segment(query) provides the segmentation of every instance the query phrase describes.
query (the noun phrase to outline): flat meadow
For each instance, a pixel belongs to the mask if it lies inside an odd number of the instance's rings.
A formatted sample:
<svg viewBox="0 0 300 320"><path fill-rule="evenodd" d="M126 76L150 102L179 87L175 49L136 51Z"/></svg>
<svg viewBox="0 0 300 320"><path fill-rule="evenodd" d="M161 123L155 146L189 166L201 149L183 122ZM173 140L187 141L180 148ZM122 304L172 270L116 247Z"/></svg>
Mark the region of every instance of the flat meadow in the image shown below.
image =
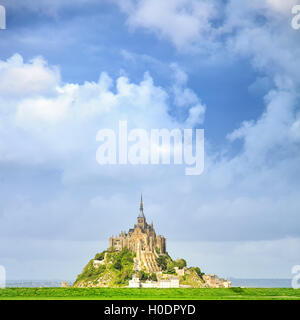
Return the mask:
<svg viewBox="0 0 300 320"><path fill-rule="evenodd" d="M228 288L200 288L202 289L194 288L162 289L142 288L138 289L132 288L71 288L6 288L0 290L0 300L300 300L300 289L296 290L291 288L242 288L238 287Z"/></svg>

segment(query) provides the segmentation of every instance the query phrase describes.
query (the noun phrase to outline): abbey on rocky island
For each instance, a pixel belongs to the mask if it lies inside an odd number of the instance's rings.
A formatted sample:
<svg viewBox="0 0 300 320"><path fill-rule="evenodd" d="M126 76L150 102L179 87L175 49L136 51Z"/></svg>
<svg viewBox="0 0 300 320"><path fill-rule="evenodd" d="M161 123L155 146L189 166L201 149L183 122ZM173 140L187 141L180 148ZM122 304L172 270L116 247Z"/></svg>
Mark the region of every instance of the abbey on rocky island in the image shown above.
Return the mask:
<svg viewBox="0 0 300 320"><path fill-rule="evenodd" d="M173 260L168 254L166 250L166 238L160 235L156 235L153 224L148 224L144 214L143 201L141 196L140 209L136 223L133 228L128 230L128 232L121 232L119 236L109 238L109 249L97 254L94 259L90 260L83 270L78 276L74 284L75 287L108 287L122 284L130 287L135 288L177 288L182 287L186 288L193 287L202 288L206 287L215 288L227 288L231 286L230 281L220 278L213 274L204 274L199 267L187 267L186 261L182 259Z"/></svg>
<svg viewBox="0 0 300 320"><path fill-rule="evenodd" d="M145 267L148 272L154 272L161 271L157 264L157 257L161 254L166 254L166 238L158 234L157 236L152 223L149 225L146 220L144 213L142 196L141 195L140 209L139 214L137 218L137 224L134 225L134 228L128 230L128 232L121 232L118 237L109 237L109 247L112 247L119 251L123 249L123 248L127 248L136 254L135 263L135 270L141 270Z"/></svg>

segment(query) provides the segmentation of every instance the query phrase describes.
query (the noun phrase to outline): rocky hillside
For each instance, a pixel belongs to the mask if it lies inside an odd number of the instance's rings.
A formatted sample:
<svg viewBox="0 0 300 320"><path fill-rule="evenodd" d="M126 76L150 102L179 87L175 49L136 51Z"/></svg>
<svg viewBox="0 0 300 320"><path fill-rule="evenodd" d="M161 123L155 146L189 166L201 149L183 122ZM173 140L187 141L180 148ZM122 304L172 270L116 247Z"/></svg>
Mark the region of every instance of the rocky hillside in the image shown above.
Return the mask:
<svg viewBox="0 0 300 320"><path fill-rule="evenodd" d="M119 252L111 249L100 253L96 254L95 258L89 261L87 265L84 268L81 274L79 274L73 286L76 287L94 287L117 286L123 286L128 285L128 281L131 279L134 272L134 255L128 249L124 249Z"/></svg>
<svg viewBox="0 0 300 320"><path fill-rule="evenodd" d="M205 282L203 279L203 275L200 270L199 268L192 267L186 269L184 275L183 274L180 278L180 284L192 287L199 288L206 287Z"/></svg>
<svg viewBox="0 0 300 320"><path fill-rule="evenodd" d="M173 276L179 276L182 284L194 287L200 287L204 286L201 272L199 268L187 268L186 263L184 259L173 260L169 255L159 255L157 261L160 271L153 273L147 273L146 270L134 271L134 261L135 257L133 253L127 249L123 249L122 251L117 251L111 248L110 249L97 254L84 268L81 274L79 274L73 286L76 287L84 287L127 286L134 273L143 281L150 280L156 281L159 279L167 279Z"/></svg>

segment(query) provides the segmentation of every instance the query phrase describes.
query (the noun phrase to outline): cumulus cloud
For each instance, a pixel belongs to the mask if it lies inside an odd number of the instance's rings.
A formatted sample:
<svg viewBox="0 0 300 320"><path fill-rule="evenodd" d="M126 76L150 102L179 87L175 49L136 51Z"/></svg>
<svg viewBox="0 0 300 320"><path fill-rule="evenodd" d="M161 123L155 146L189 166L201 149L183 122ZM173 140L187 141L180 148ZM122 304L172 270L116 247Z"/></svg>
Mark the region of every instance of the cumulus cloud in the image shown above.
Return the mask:
<svg viewBox="0 0 300 320"><path fill-rule="evenodd" d="M178 119L185 119L185 124L188 128L192 128L198 125L203 123L206 107L192 90L187 87L187 74L180 69L177 64L171 64L171 68L174 73L173 77L175 81L172 89L174 94L174 106L173 111L176 115Z"/></svg>
<svg viewBox="0 0 300 320"><path fill-rule="evenodd" d="M2 143L0 157L6 161L48 163L57 157L61 160L68 159L75 153L87 147L88 142L94 141L97 131L102 128L116 128L119 120L128 120L130 127L153 128L166 127L164 128L182 127L184 122L188 117L188 124L192 126L202 121L204 114L204 109L194 92L186 87L186 82L176 82L174 91L169 92L155 85L150 75L146 73L143 80L138 84L133 84L126 76L121 76L114 81L104 72L100 76L98 82L86 82L82 84L70 83L62 83L58 69L54 67L49 67L42 58L36 58L26 64L20 55L15 55L6 61L0 61L0 67L3 71L0 75L0 108L6 116L1 120L2 137L14 141L14 143ZM177 114L171 116L169 112L172 108L170 104L174 100L176 105L183 106L186 116L181 120ZM27 153L24 147L24 139L31 142ZM181 92L185 93L180 103L177 101ZM65 139L59 139L60 135Z"/></svg>
<svg viewBox="0 0 300 320"><path fill-rule="evenodd" d="M269 22L274 22L274 18L280 20L282 15L290 14L292 6L297 4L297 0L279 1L281 0L255 0L248 3L242 3L237 0L231 0L225 3L218 1L206 1L208 0L193 1L181 0L160 2L151 0L141 0L135 1L131 0L123 1L115 0L121 10L128 15L127 22L130 28L143 28L154 33L159 37L169 39L179 50L188 51L193 48L213 50L212 48L221 48L216 44L220 40L220 36L224 36L229 32L236 31L241 27L247 29L257 25L258 17L263 17Z"/></svg>
<svg viewBox="0 0 300 320"><path fill-rule="evenodd" d="M0 82L3 89L10 87L10 91L0 96L0 108L5 115L1 120L0 130L3 138L0 148L0 158L4 162L11 162L21 165L36 164L50 168L62 170L65 182L79 175L86 175L90 172L94 172L96 166L95 157L97 146L95 139L97 131L103 128L117 129L119 120L128 120L128 128L143 128L147 129L158 128L191 127L201 124L204 118L205 108L192 90L187 87L186 74L176 65L176 72L186 79L179 80L176 73L172 90L167 90L155 85L150 75L146 72L142 81L136 85L125 76L121 76L113 80L104 71L97 82L71 83L62 83L58 69L50 66L41 58L35 58L31 61L25 63L20 55L15 55L6 61L0 61L4 71L0 76ZM84 149L88 163L93 163L92 170L87 164L77 171L82 154ZM170 113L174 106L183 109L181 113ZM21 76L25 71L26 75L24 82ZM12 81L15 87L9 86Z"/></svg>
<svg viewBox="0 0 300 320"><path fill-rule="evenodd" d="M140 27L151 30L160 37L169 39L179 48L183 49L184 47L199 41L204 34L210 31L211 25L211 19L215 18L218 14L217 5L215 1L190 1L184 0L166 1L162 2L157 0L152 1L144 0L139 1L115 1L119 4L120 8L128 14L128 25L132 28Z"/></svg>
<svg viewBox="0 0 300 320"><path fill-rule="evenodd" d="M178 49L197 46L220 46L226 49L225 54L249 58L254 68L264 74L263 78L258 78L252 87L264 84L266 109L257 121L248 121L229 135L229 139L233 141L238 138L244 141L244 152L242 156L254 162L261 163L269 158L271 153L279 161L291 150L295 151L297 138L299 97L298 92L300 84L300 78L297 71L300 59L299 43L288 21L292 6L296 4L295 0L282 2L274 0L254 1L250 3L243 3L233 0L227 2L221 16L216 16L215 12L217 7L214 1L198 1L196 6L195 2L178 1L167 3L158 10L152 1L143 0L135 2L129 2L121 8L128 14L128 22L130 26L146 28L151 31L157 32L169 38ZM181 98L185 102L190 101L196 105L189 110L188 122L195 123L194 117L201 119L205 106L196 102L196 98L187 89L181 90L179 85L174 85L173 89L175 93L175 106L184 107ZM182 33L170 26L182 26L179 22L181 18L186 19ZM174 66L178 84L186 81L185 76L176 71ZM180 114L184 108L177 108L176 111ZM219 19L219 23L213 24L214 19ZM216 53L207 51L207 55ZM225 39L219 36L226 36Z"/></svg>
<svg viewBox="0 0 300 320"><path fill-rule="evenodd" d="M46 61L42 58L39 57L32 60L28 63L24 63L22 56L18 54L16 54L6 61L0 61L0 71L1 75L0 80L0 95L3 97L22 97L41 94L44 95L49 94L54 92L56 86L60 84L60 74L58 68L54 67L48 67Z"/></svg>

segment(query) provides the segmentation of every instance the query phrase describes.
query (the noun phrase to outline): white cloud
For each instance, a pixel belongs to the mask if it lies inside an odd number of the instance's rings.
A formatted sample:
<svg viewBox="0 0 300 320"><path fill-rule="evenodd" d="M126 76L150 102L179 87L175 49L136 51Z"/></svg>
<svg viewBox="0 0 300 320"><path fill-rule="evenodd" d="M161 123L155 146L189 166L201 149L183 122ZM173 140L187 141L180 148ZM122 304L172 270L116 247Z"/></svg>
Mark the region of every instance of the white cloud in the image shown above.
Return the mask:
<svg viewBox="0 0 300 320"><path fill-rule="evenodd" d="M287 153L282 154L283 152L291 149L295 141L293 136L289 128L294 126L297 121L296 114L294 110L297 104L295 96L292 92L280 91L271 91L266 98L267 104L267 109L258 121L254 122L246 122L238 129L234 131L229 135L229 139L232 141L237 138L244 139L244 154L247 158L264 163L272 152L272 158L277 159L276 161L282 160L282 157L288 157Z"/></svg>
<svg viewBox="0 0 300 320"><path fill-rule="evenodd" d="M26 64L24 63L23 58L18 54L16 54L6 61L0 61L0 95L4 97L23 97L31 95L44 94L50 94L54 92L55 88L60 82L60 75L59 70L55 67L48 67L47 64L43 58L36 58Z"/></svg>
<svg viewBox="0 0 300 320"><path fill-rule="evenodd" d="M4 69L0 76L0 108L5 116L0 121L0 129L4 141L0 145L0 159L17 163L37 163L51 165L53 161L57 164L70 158L82 150L88 148L90 157L95 157L96 147L94 143L97 131L102 128L116 128L119 120L128 120L129 127L146 128L168 128L197 125L203 121L205 109L196 95L191 89L187 88L187 78L183 81L175 80L173 90L168 91L155 85L150 75L146 72L143 80L138 84L132 83L126 76L121 76L114 81L105 73L101 74L98 82L86 82L82 84L70 83L62 83L57 69L48 66L42 58L36 58L26 64L20 55L15 55L6 61L0 61L0 68ZM183 109L183 116L176 114L170 115L172 100L174 105ZM177 65L176 72L184 75ZM31 147L25 148L24 139ZM9 140L13 143L3 143Z"/></svg>
<svg viewBox="0 0 300 320"><path fill-rule="evenodd" d="M234 31L238 35L247 31L252 32L254 28L258 25L258 18L264 18L267 23L262 24L259 31L264 31L263 28L274 28L276 23L291 19L291 8L299 1L295 0L280 1L282 0L256 0L249 2L243 2L236 0L231 0L225 3L218 1L196 0L190 1L186 0L166 1L162 2L157 0L140 0L136 1L130 0L125 1L113 0L119 5L120 9L128 15L127 23L129 27L134 29L141 28L154 33L160 38L167 39L178 49L183 52L205 51L215 54L219 54L218 50L223 50L222 42L223 36L227 36ZM259 45L253 45L252 49L259 49ZM286 23L287 27L290 28L290 23ZM248 38L243 38L246 43Z"/></svg>
<svg viewBox="0 0 300 320"><path fill-rule="evenodd" d="M178 118L185 121L185 126L189 128L194 127L204 122L204 118L206 107L192 90L187 87L187 74L176 65L175 63L171 64L171 69L174 73L173 76L175 81L172 89L174 94L174 107L173 112L175 112Z"/></svg>
<svg viewBox="0 0 300 320"><path fill-rule="evenodd" d="M154 32L160 37L169 39L179 48L184 49L184 47L199 41L204 34L210 31L211 26L210 19L218 14L216 2L208 1L198 1L176 0L172 1L146 0L135 1L128 2L124 5L123 1L117 1L121 9L128 14L128 23L131 28L135 28L140 27L148 29Z"/></svg>

